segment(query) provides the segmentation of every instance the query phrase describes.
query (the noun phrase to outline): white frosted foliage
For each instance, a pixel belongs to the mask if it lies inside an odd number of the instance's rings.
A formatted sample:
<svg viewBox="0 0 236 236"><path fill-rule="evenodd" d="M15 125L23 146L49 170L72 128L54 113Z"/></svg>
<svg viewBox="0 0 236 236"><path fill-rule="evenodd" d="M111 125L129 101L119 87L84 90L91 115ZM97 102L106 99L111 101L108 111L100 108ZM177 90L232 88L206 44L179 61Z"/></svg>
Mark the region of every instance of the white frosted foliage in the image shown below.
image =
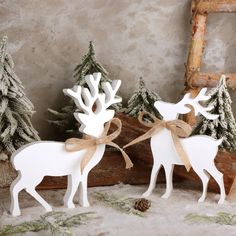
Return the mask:
<svg viewBox="0 0 236 236"><path fill-rule="evenodd" d="M139 80L139 85L138 89L134 91L133 95L131 97L128 102L127 108L125 109L125 113L132 117L138 117L140 111L146 111L155 115L156 117L161 118L161 116L159 112L155 107L154 105L155 101L157 101L161 100L160 96L155 92L151 90L146 87L144 81L142 77L140 77Z"/></svg>
<svg viewBox="0 0 236 236"><path fill-rule="evenodd" d="M37 132L32 125L31 121L31 117L34 112L34 108L32 103L26 96L24 92L24 88L20 80L16 75L14 71L14 64L12 59L10 55L7 51L7 38L8 37L4 36L0 43L0 152L10 153L14 151L23 145L28 143L39 139Z"/></svg>
<svg viewBox="0 0 236 236"><path fill-rule="evenodd" d="M234 116L231 107L232 101L226 85L226 79L223 74L217 87L211 90L209 94L212 98L206 103L214 108L210 112L214 114L219 114L219 118L213 121L201 116L200 121L194 130L192 134L205 134L218 139L223 137L223 141L220 147L223 149L234 152L236 152L236 124Z"/></svg>

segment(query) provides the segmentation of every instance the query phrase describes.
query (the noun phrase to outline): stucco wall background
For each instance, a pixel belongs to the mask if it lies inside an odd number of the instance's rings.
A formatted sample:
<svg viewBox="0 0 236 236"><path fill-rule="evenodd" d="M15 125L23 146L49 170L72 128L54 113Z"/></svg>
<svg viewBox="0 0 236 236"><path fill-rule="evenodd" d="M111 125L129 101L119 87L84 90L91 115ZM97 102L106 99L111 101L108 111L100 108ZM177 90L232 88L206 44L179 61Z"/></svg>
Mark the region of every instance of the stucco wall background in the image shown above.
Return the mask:
<svg viewBox="0 0 236 236"><path fill-rule="evenodd" d="M0 36L9 35L9 51L12 55L15 63L15 71L24 84L27 94L34 104L36 112L32 121L43 139L55 139L56 131L45 122L49 117L47 111L48 107L58 109L66 100L62 92L62 88L73 86L72 72L76 64L80 62L82 56L87 52L88 43L91 39L95 42L97 58L110 73L111 79L120 79L124 82L119 93L126 101L130 97L136 85L138 77L142 75L146 82L147 86L158 92L164 100L175 102L180 98L183 88L184 62L186 62L191 28L190 23L190 0L0 0ZM207 44L202 67L204 71L219 71L236 72L236 14L217 14L209 16L208 27Z"/></svg>

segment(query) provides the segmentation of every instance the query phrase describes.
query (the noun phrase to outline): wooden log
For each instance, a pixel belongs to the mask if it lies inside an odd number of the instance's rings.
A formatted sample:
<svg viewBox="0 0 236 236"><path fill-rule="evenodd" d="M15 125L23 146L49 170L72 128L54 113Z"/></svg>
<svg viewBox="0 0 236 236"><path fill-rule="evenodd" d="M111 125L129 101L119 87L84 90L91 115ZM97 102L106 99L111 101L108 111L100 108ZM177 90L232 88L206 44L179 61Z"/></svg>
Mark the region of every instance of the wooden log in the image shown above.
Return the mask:
<svg viewBox="0 0 236 236"><path fill-rule="evenodd" d="M196 87L216 87L218 84L218 82L222 74L225 74L227 81L227 86L232 89L236 89L236 74L228 73L204 73L200 72L202 73L196 73L192 76L191 85L191 86Z"/></svg>
<svg viewBox="0 0 236 236"><path fill-rule="evenodd" d="M133 146L126 150L125 150L132 160L135 166L130 170L126 170L123 158L120 153L116 150L108 147L101 162L90 172L88 180L88 186L94 186L113 185L122 182L132 184L145 184L149 183L151 171L152 163L152 156L149 141L149 140L143 142L138 145ZM118 113L116 116L122 121L122 129L121 133L118 138L113 141L121 147L131 141L135 138L141 135L149 129L140 124L137 119L128 116L122 113ZM38 188L42 189L61 188L66 188L66 177L45 177L43 181ZM158 180L163 183L164 179L163 169ZM112 125L111 132L115 129ZM179 177L176 177L176 181L178 181Z"/></svg>
<svg viewBox="0 0 236 236"><path fill-rule="evenodd" d="M230 201L232 200L235 201L236 197L236 178L235 176L233 183L231 187L228 195L227 200L231 200Z"/></svg>
<svg viewBox="0 0 236 236"><path fill-rule="evenodd" d="M192 6L192 10L195 11L197 10L198 13L203 14L213 13L226 12L236 12L236 0L194 0Z"/></svg>
<svg viewBox="0 0 236 236"><path fill-rule="evenodd" d="M232 187L235 178L236 170L236 155L234 155L228 152L223 151L219 151L215 159L215 163L218 170L222 172L224 176L224 182L227 195L230 191ZM174 172L178 176L188 180L195 181L193 182L197 185L201 185L202 184L200 180L200 179L195 172L191 169L188 173L183 166L176 166ZM211 178L208 185L209 189L215 192L219 192L219 188L217 184L213 178Z"/></svg>

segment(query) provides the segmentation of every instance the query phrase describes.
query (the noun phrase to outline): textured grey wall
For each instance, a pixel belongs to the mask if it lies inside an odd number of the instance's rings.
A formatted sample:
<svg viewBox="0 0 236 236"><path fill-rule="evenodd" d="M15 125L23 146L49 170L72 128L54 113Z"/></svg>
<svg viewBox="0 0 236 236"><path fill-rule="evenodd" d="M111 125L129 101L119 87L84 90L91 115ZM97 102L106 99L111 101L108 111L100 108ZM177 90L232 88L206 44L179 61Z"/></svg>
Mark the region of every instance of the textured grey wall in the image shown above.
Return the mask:
<svg viewBox="0 0 236 236"><path fill-rule="evenodd" d="M27 94L34 104L37 112L34 116L33 121L35 126L39 131L42 138L51 139L55 137L55 130L46 123L48 117L47 108L59 108L65 99L61 88L73 86L72 72L74 67L80 60L82 55L86 53L89 41L94 40L96 48L97 57L110 73L112 79L120 79L124 82L120 92L126 102L136 85L137 78L141 75L145 78L147 85L157 91L164 100L177 101L183 88L184 65L186 61L191 27L189 23L190 15L190 0L0 0L0 36L7 34L10 42L9 49L15 62L15 70L24 84ZM204 57L203 69L207 71L227 70L229 72L236 72L236 14L218 14L209 17L208 38L208 43Z"/></svg>

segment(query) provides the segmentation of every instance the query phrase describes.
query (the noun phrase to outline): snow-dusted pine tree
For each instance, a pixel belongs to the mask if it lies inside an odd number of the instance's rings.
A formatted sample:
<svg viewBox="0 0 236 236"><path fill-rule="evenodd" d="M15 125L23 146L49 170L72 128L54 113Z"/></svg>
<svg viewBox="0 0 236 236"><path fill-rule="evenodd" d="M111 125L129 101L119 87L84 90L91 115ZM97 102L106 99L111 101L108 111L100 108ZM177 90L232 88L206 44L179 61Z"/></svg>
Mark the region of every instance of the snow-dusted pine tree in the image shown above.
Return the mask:
<svg viewBox="0 0 236 236"><path fill-rule="evenodd" d="M88 52L85 56L83 56L81 64L77 65L74 70L73 77L75 80L75 85L87 86L86 82L85 81L85 76L89 74L94 74L92 73L100 72L101 74L101 81L99 87L101 91L101 82L111 82L111 80L108 76L108 73L104 67L96 60L95 55L94 45L93 44L90 40ZM56 111L52 109L48 109L49 113L52 115L52 119L48 122L55 125L61 129L61 132L78 132L78 124L73 115L74 112L78 109L75 105L73 101L71 100L69 104L61 109L61 111ZM117 112L121 110L122 106L121 102L118 104L113 104L112 106Z"/></svg>
<svg viewBox="0 0 236 236"><path fill-rule="evenodd" d="M218 139L223 138L223 141L220 147L223 149L233 152L236 152L236 124L234 116L232 110L231 105L232 101L229 93L227 89L226 80L224 75L222 75L219 84L216 88L212 89L209 94L212 97L207 101L207 105L214 107L210 112L213 114L219 114L218 119L214 120L209 120L202 116L201 115L200 120L196 127L193 131L193 135L197 134L201 134L208 135L214 138Z"/></svg>
<svg viewBox="0 0 236 236"><path fill-rule="evenodd" d="M0 153L11 153L23 145L28 143L39 139L37 132L32 125L31 121L31 117L34 112L33 109L34 109L33 105L30 101L26 96L24 92L24 88L21 82L14 72L14 64L12 59L10 55L7 51L7 38L8 37L4 36L0 43ZM1 157L3 160L4 158L2 155Z"/></svg>
<svg viewBox="0 0 236 236"><path fill-rule="evenodd" d="M138 82L139 86L137 90L136 89L128 102L127 108L125 109L125 113L132 117L138 117L140 111L146 111L153 114L160 119L162 119L162 117L155 107L154 106L155 101L161 100L160 96L155 92L147 88L146 89L145 83L142 77L140 77Z"/></svg>

